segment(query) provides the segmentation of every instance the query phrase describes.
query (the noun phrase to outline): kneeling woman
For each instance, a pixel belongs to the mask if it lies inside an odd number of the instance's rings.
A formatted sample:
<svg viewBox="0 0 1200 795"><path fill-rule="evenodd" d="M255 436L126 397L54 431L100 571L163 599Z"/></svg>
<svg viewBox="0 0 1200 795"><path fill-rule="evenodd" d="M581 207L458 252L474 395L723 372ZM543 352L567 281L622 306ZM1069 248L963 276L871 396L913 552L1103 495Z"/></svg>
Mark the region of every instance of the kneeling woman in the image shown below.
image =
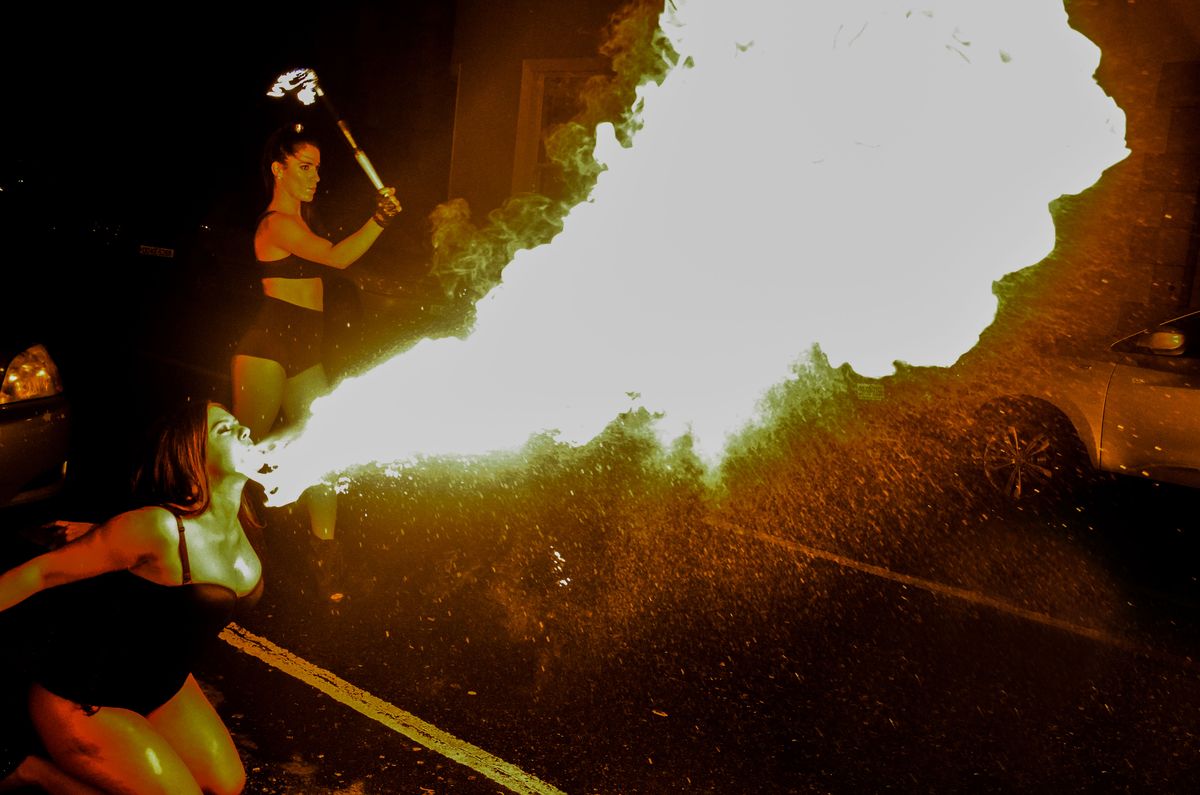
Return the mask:
<svg viewBox="0 0 1200 795"><path fill-rule="evenodd" d="M240 610L256 601L262 590L261 563L245 533L242 520L250 518L244 498L250 431L219 405L201 402L186 406L162 432L154 456L139 472L134 485L145 507L120 514L75 541L34 558L0 576L0 611L41 592L48 613L29 702L32 720L49 755L64 771L105 791L125 793L241 793L245 784L245 772L229 732L190 672L203 649Z"/></svg>

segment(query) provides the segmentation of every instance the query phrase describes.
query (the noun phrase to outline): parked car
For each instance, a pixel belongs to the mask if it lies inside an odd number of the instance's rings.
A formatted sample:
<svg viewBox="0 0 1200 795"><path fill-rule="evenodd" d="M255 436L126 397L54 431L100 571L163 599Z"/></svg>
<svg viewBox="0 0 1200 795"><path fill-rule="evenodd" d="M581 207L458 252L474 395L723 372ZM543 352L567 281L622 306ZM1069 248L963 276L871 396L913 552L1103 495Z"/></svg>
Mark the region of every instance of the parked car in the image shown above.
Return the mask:
<svg viewBox="0 0 1200 795"><path fill-rule="evenodd" d="M36 341L0 342L0 364L3 368L3 380L0 384L0 511L10 514L10 509L42 503L60 493L66 480L71 419L69 407L57 366L46 346Z"/></svg>
<svg viewBox="0 0 1200 795"><path fill-rule="evenodd" d="M1069 491L1092 471L1142 478L1200 488L1200 310L1162 321L1119 339L1094 356L1049 356L1022 376L1027 382L984 403L973 432L975 457L988 488L1009 502L1052 500Z"/></svg>

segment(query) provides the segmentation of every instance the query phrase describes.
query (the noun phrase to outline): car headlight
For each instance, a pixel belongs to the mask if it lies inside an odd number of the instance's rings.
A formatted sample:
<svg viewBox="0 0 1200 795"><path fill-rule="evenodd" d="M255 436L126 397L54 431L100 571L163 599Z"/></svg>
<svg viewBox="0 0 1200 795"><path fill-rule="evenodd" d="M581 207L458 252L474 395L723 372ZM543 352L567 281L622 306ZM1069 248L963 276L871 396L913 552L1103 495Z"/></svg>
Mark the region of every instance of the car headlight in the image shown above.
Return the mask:
<svg viewBox="0 0 1200 795"><path fill-rule="evenodd" d="M63 391L57 368L44 346L34 345L12 359L4 373L3 382L0 386L0 404L56 395Z"/></svg>

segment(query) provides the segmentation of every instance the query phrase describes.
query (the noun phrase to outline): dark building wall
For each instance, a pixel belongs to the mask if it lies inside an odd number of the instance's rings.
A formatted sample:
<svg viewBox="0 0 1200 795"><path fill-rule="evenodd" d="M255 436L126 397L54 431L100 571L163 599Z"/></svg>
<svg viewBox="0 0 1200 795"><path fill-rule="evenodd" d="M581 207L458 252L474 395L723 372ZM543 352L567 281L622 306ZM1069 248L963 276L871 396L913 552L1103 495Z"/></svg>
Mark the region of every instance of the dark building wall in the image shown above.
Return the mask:
<svg viewBox="0 0 1200 795"><path fill-rule="evenodd" d="M417 2L366 4L353 16L353 57L348 59L344 51L331 51L326 61L344 63L352 71L347 77L348 85L365 93L364 97L348 96L346 108L357 112L350 126L386 183L394 185L406 209L394 225L395 229L379 243L380 255L392 253L391 264L399 263L402 271L416 273L424 268L422 248L428 233L426 217L434 206L446 199L446 177L450 164L450 136L453 124L455 86L453 73L448 65L454 22L454 0L421 0ZM360 187L370 188L362 174L352 172L347 178ZM361 222L357 215L350 220L356 224Z"/></svg>
<svg viewBox="0 0 1200 795"><path fill-rule="evenodd" d="M1108 259L1107 282L1096 286L1097 310L1110 312L1114 317L1155 316L1200 305L1200 285L1196 278L1197 241L1200 237L1197 195L1200 191L1200 24L1200 5L1192 0L1162 0L1152 3L1114 3L1101 0L1074 0L1066 5L1072 26L1096 43L1103 52L1096 79L1126 113L1126 139L1131 155L1104 177L1105 204L1110 208L1097 213L1081 245L1094 247L1096 259Z"/></svg>
<svg viewBox="0 0 1200 795"><path fill-rule="evenodd" d="M449 196L466 198L477 221L500 205L511 193L523 60L535 58L589 58L597 55L605 26L614 11L623 5L623 0L457 0L452 60L458 78L456 109L449 179Z"/></svg>

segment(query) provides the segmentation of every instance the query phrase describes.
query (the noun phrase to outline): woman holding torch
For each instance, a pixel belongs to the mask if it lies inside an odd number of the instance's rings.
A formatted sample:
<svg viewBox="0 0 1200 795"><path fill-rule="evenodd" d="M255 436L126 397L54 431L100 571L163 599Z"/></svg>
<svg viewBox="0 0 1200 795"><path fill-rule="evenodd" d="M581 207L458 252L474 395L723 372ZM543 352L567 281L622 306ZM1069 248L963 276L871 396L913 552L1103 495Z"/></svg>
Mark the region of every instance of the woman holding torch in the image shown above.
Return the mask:
<svg viewBox="0 0 1200 795"><path fill-rule="evenodd" d="M347 268L366 253L401 209L393 188L379 190L376 212L357 230L336 244L312 231L306 214L319 182L321 151L317 141L298 124L287 126L273 133L266 143L262 166L271 200L257 222L254 240L255 262L260 271L264 299L258 315L238 345L232 358L233 414L250 428L254 440L263 441L281 418L290 424L305 421L313 399L329 390L321 358L324 300L322 274ZM318 589L323 598L337 604L343 597L341 551L335 536L337 508L335 491L323 483L305 491L311 531L312 560Z"/></svg>

